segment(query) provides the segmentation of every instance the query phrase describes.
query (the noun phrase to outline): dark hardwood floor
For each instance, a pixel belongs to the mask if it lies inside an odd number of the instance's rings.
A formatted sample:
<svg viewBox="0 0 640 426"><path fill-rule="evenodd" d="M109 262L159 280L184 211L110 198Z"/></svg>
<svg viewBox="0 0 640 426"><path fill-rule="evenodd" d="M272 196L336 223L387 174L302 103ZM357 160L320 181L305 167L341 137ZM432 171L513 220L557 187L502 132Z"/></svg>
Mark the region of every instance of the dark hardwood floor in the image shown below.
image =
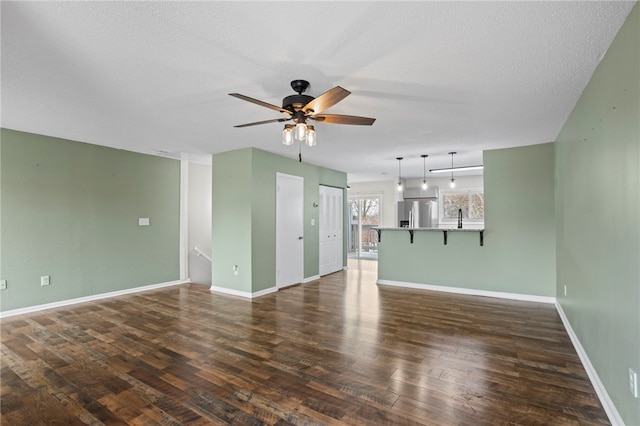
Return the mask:
<svg viewBox="0 0 640 426"><path fill-rule="evenodd" d="M210 292L207 287L195 285L175 287L4 319L1 324L1 425L129 424L134 425L285 424L502 425L610 424L553 305L376 286L375 262L352 260L349 271L336 273L309 284L296 286L252 301Z"/></svg>

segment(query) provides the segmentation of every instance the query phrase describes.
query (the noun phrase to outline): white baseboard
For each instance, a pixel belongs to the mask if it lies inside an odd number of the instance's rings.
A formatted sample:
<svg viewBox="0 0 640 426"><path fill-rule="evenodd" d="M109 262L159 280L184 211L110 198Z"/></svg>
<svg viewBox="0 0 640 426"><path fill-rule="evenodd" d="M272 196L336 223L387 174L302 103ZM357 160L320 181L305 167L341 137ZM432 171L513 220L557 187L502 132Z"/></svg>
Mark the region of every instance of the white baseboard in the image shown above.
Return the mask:
<svg viewBox="0 0 640 426"><path fill-rule="evenodd" d="M230 295L242 297L250 299L256 298L262 296L278 291L277 287L273 287L253 293L249 292L231 289L212 285L209 291L222 293Z"/></svg>
<svg viewBox="0 0 640 426"><path fill-rule="evenodd" d="M82 303L94 301L129 294L147 291L166 287L190 283L189 279L185 280L181 280L149 285L94 295L38 305L1 312L0 313L0 318L4 318L12 316L36 312L54 308L62 307Z"/></svg>
<svg viewBox="0 0 640 426"><path fill-rule="evenodd" d="M601 381L586 352L580 342L562 308L559 302L555 302L556 309L579 357L599 398L612 425L617 426L617 425L624 426L624 422L608 394L604 385Z"/></svg>
<svg viewBox="0 0 640 426"><path fill-rule="evenodd" d="M321 278L320 275L315 275L303 279L302 284L305 284L314 281L318 280Z"/></svg>
<svg viewBox="0 0 640 426"><path fill-rule="evenodd" d="M460 294L480 296L498 298L516 300L534 302L552 304L556 302L556 298L552 297L533 295L509 293L472 289L456 287L440 286L416 283L385 280L381 280L377 280L377 284L418 289L444 292Z"/></svg>

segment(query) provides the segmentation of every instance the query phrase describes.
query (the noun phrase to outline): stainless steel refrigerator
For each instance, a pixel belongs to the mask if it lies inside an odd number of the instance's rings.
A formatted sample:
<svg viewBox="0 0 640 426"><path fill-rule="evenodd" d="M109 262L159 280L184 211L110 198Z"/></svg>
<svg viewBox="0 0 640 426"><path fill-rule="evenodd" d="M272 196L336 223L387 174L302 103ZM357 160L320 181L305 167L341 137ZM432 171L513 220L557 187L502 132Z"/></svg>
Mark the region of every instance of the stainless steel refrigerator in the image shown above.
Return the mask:
<svg viewBox="0 0 640 426"><path fill-rule="evenodd" d="M398 226L402 227L419 228L423 228L438 227L438 209L437 202L432 200L407 200L398 202Z"/></svg>

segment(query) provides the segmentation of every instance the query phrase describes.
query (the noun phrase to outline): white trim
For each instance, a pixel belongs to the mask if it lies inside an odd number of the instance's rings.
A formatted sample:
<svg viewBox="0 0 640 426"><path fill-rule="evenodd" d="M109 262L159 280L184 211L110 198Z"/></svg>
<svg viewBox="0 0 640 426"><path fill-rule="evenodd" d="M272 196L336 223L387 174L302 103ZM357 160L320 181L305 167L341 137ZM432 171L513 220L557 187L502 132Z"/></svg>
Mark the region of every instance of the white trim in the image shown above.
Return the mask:
<svg viewBox="0 0 640 426"><path fill-rule="evenodd" d="M456 287L440 286L416 283L385 280L378 279L376 284L418 289L470 295L498 298L516 300L534 302L552 304L556 302L556 298L552 297L533 295L501 292L481 290Z"/></svg>
<svg viewBox="0 0 640 426"><path fill-rule="evenodd" d="M555 302L556 309L560 317L578 355L599 398L602 405L606 412L610 422L615 426L619 425L624 426L624 422L608 394L604 385L601 381L586 352L580 342L562 308L559 302Z"/></svg>
<svg viewBox="0 0 640 426"><path fill-rule="evenodd" d="M188 206L189 202L189 162L186 160L180 160L180 182L179 203L180 207L179 214L179 267L180 279L185 279L189 276L188 265L188 254L189 256L188 243L189 224L188 222L189 210Z"/></svg>
<svg viewBox="0 0 640 426"><path fill-rule="evenodd" d="M212 292L217 292L230 295L242 297L250 299L256 298L262 296L278 291L278 288L272 287L267 289L252 293L244 291L237 290L221 287L211 285L210 290Z"/></svg>
<svg viewBox="0 0 640 426"><path fill-rule="evenodd" d="M122 290L88 296L61 301L38 305L1 312L0 313L0 318L4 318L12 316L36 312L44 310L67 306L76 304L89 302L124 295L141 292L189 283L190 283L190 280L179 280L156 284L149 285Z"/></svg>
<svg viewBox="0 0 640 426"><path fill-rule="evenodd" d="M343 266L342 270L343 268L343 271L347 271L349 269L348 266Z"/></svg>
<svg viewBox="0 0 640 426"><path fill-rule="evenodd" d="M305 284L314 281L318 280L321 278L320 275L315 275L303 279L302 284Z"/></svg>

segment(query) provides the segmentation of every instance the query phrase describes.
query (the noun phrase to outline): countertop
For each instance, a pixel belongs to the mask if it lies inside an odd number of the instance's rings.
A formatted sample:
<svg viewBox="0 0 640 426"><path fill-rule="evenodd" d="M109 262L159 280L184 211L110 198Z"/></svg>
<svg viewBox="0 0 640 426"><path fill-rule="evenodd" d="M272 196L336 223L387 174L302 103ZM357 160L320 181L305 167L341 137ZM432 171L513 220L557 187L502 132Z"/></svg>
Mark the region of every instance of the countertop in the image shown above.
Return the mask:
<svg viewBox="0 0 640 426"><path fill-rule="evenodd" d="M483 228L459 228L455 227L451 228L437 228L433 227L429 228L420 228L398 227L375 227L371 229L373 229L388 231L386 230L392 231L440 231L463 232L480 232L486 230Z"/></svg>

